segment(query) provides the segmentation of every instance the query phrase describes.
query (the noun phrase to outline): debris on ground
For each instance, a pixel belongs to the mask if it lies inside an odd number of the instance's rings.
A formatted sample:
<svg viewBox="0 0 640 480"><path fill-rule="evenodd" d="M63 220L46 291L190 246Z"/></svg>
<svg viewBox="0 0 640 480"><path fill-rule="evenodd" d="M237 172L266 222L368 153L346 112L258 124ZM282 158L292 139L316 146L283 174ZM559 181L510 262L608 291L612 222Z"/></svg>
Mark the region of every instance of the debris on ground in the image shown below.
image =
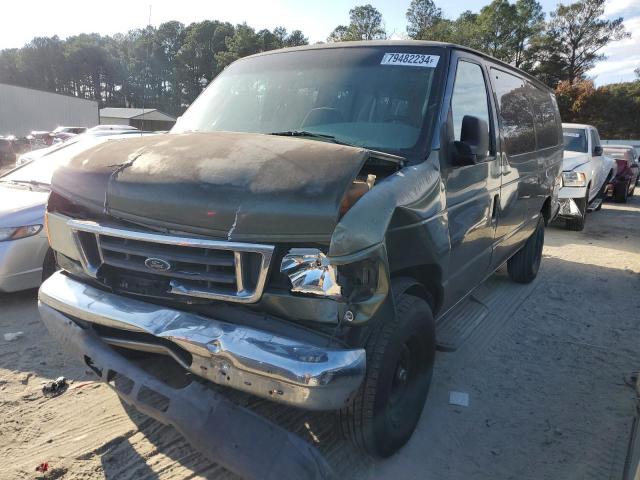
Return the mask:
<svg viewBox="0 0 640 480"><path fill-rule="evenodd" d="M52 398L60 395L66 391L69 385L66 380L65 377L61 376L56 379L55 381L49 382L42 387L42 392L44 396L48 398Z"/></svg>
<svg viewBox="0 0 640 480"><path fill-rule="evenodd" d="M24 333L21 331L17 332L11 333L5 333L4 336L4 340L8 342L17 340L18 339L23 336Z"/></svg>
<svg viewBox="0 0 640 480"><path fill-rule="evenodd" d="M465 392L450 391L449 396L449 404L458 406L469 407L469 394Z"/></svg>
<svg viewBox="0 0 640 480"><path fill-rule="evenodd" d="M47 462L45 462L38 465L35 470L36 472L45 473L49 470L49 466Z"/></svg>

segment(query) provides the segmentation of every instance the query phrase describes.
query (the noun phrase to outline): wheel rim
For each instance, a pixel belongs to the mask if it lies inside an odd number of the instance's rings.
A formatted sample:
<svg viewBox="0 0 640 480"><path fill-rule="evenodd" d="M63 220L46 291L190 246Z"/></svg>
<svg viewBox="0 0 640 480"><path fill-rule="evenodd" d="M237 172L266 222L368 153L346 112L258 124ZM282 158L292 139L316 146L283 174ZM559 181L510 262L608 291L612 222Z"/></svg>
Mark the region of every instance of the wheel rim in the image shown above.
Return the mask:
<svg viewBox="0 0 640 480"><path fill-rule="evenodd" d="M403 344L395 367L391 386L391 390L387 406L387 415L390 422L394 428L398 428L402 425L404 415L405 417L414 400L414 390L418 383L422 381L421 374L425 366L425 359L423 354L424 347L417 338L413 337Z"/></svg>

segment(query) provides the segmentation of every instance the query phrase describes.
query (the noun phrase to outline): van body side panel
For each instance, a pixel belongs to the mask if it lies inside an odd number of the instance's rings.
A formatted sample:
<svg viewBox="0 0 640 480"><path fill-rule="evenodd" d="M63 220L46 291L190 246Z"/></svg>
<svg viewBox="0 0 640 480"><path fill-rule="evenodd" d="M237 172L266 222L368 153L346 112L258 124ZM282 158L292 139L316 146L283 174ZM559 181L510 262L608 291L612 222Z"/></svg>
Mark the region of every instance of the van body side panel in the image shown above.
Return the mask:
<svg viewBox="0 0 640 480"><path fill-rule="evenodd" d="M442 145L447 145L441 152L442 178L446 191L447 217L451 247L449 269L443 281L444 298L443 311L454 305L486 278L490 264L495 233L494 208L499 196L500 186L500 176L499 159L496 155L497 127L495 120L495 110L489 91L490 82L482 59L466 52L457 51L452 55L449 78L443 108L446 113L441 122ZM460 122L466 115L477 116L487 122L489 128L490 146L487 156L472 165L458 165L453 162L453 143L460 140Z"/></svg>

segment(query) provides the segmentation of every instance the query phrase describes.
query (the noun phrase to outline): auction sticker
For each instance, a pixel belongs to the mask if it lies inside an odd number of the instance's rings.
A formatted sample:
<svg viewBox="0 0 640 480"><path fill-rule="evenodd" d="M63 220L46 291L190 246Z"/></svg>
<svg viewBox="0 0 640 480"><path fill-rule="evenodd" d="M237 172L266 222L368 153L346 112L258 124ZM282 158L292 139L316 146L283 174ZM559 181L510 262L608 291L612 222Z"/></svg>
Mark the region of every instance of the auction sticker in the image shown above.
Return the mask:
<svg viewBox="0 0 640 480"><path fill-rule="evenodd" d="M437 65L439 60L439 56L435 55L404 53L385 53L381 61L380 65L394 65L418 67L435 68Z"/></svg>
<svg viewBox="0 0 640 480"><path fill-rule="evenodd" d="M579 133L567 132L563 132L563 136L567 137L578 138L580 137L580 135Z"/></svg>

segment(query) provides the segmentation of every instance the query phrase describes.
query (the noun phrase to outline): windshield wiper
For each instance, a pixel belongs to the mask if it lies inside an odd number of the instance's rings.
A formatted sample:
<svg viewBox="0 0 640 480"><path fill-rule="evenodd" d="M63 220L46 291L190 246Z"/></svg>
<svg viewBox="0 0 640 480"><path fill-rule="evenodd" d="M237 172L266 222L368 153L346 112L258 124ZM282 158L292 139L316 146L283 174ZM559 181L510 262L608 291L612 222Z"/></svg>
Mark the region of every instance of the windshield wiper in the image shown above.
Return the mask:
<svg viewBox="0 0 640 480"><path fill-rule="evenodd" d="M301 130L289 130L291 131L271 132L267 135L281 136L298 137L302 137L317 138L326 139L332 142L337 144L357 147L361 147L360 146L341 141L334 136L326 134L322 134Z"/></svg>

